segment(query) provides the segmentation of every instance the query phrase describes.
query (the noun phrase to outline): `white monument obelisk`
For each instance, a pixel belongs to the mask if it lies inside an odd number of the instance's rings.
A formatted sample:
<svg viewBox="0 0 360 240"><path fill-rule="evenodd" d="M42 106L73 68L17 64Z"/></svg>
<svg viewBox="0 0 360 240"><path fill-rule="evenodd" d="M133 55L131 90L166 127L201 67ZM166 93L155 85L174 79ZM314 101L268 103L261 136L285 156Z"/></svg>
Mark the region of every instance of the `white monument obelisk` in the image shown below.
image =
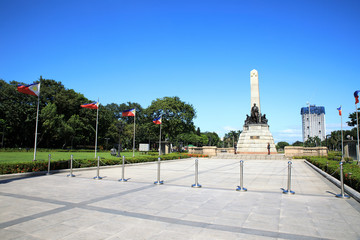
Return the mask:
<svg viewBox="0 0 360 240"><path fill-rule="evenodd" d="M259 81L258 74L257 70L253 69L250 73L250 79L251 97L251 103L250 110L254 105L255 103L258 108L259 110L260 115L261 113L260 102L259 85Z"/></svg>
<svg viewBox="0 0 360 240"><path fill-rule="evenodd" d="M237 152L240 154L268 154L268 144L270 148L270 154L277 154L277 153L273 137L269 129L269 125L267 124L267 120L265 116L261 114L260 101L258 72L255 69L250 72L250 78L251 104L250 111L252 112L255 103L258 110L258 118L255 117L255 121L252 113L252 117L248 116L243 127L243 131L240 135L237 146Z"/></svg>

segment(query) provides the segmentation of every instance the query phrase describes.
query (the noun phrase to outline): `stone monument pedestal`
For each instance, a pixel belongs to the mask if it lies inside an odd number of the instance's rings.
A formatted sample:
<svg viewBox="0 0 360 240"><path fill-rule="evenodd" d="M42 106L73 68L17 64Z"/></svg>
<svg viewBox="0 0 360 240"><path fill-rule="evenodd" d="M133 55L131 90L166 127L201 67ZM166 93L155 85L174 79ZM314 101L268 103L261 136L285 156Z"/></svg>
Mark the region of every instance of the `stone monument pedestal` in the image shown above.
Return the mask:
<svg viewBox="0 0 360 240"><path fill-rule="evenodd" d="M277 154L275 145L274 140L270 132L268 124L244 124L243 131L240 136L237 145L237 154L268 154L268 150L267 148L269 142L270 144L270 154Z"/></svg>

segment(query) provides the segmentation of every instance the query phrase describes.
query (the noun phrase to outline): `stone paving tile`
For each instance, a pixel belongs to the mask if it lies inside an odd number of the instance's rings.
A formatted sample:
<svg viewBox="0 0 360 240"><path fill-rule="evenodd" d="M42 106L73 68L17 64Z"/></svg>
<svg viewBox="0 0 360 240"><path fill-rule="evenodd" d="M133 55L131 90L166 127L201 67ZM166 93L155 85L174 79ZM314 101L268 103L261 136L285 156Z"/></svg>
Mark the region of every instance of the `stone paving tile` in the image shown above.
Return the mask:
<svg viewBox="0 0 360 240"><path fill-rule="evenodd" d="M360 230L357 226L360 219L360 204L353 200L337 199L332 195L340 190L323 178L301 161L293 161L293 175L292 188L296 195L284 195L281 190L287 187L287 161L249 160L244 162L244 186L248 188L248 192L236 192L236 187L239 183L239 160L199 159L199 181L204 187L195 189L190 187L194 182L194 159L165 162L161 163L164 185L158 186L153 184L156 178L157 163L127 166L125 175L130 178L128 182L118 182L122 168L111 168L101 169L100 175L106 177L102 180L93 180L97 170L75 172L76 178L66 178L67 173L9 181L0 185L0 239L169 239L360 239Z"/></svg>
<svg viewBox="0 0 360 240"><path fill-rule="evenodd" d="M61 239L65 237L78 231L78 230L76 227L68 226L60 223L55 225L49 226L46 228L42 229L32 232L31 233L32 236L37 237L41 239Z"/></svg>
<svg viewBox="0 0 360 240"><path fill-rule="evenodd" d="M17 239L27 234L25 233L27 232L21 231L21 228L13 229L8 228L6 229L0 229L0 235L2 239Z"/></svg>
<svg viewBox="0 0 360 240"><path fill-rule="evenodd" d="M110 237L113 235L102 232L98 232L91 229L87 229L85 230L79 231L71 234L63 238L60 239L65 240L75 240L73 239L80 240L94 240L105 239Z"/></svg>

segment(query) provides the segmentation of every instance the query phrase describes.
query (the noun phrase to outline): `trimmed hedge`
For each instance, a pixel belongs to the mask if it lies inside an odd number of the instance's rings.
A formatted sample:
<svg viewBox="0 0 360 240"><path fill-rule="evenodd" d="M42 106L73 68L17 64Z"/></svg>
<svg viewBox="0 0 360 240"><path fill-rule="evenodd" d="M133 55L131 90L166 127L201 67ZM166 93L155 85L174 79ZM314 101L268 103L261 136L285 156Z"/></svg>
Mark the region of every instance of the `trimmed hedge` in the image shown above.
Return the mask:
<svg viewBox="0 0 360 240"><path fill-rule="evenodd" d="M302 158L307 160L316 166L339 180L340 180L340 174L339 163L341 162L334 160L334 156L330 156L330 158L322 157L304 157ZM347 161L343 163L344 183L359 192L360 192L360 168L357 164L357 162L351 161Z"/></svg>
<svg viewBox="0 0 360 240"><path fill-rule="evenodd" d="M38 152L94 152L94 149L53 149L42 148L38 148L37 151ZM35 150L32 148L0 148L0 152L32 152ZM150 151L146 153L149 154L158 154L158 151ZM96 151L101 152L105 152L107 153L111 151L109 150L103 150L99 149ZM123 150L120 152L130 152L134 151L131 149L127 149L129 150Z"/></svg>
<svg viewBox="0 0 360 240"><path fill-rule="evenodd" d="M0 163L0 174L4 174L21 173L29 172L46 171L48 170L48 161L37 161L33 162L11 163ZM126 158L126 163L136 163L157 161L159 156L153 155L141 155L141 156ZM73 167L76 168L94 167L97 166L97 159L74 159L73 163ZM180 159L192 157L208 157L207 155L195 154L187 154L171 153L173 154L162 155L160 160L167 160ZM52 161L50 167L51 170L69 169L70 165L70 160L60 160L58 161ZM120 158L115 160L111 159L101 159L100 166L108 165L113 165L122 164L122 159Z"/></svg>

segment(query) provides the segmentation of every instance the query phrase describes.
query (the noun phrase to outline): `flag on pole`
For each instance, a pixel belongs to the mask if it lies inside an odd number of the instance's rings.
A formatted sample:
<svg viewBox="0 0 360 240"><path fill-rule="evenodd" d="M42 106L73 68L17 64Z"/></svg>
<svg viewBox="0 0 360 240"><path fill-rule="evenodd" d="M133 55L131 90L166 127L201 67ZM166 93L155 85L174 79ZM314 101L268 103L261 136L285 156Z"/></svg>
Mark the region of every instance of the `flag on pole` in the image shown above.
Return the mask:
<svg viewBox="0 0 360 240"><path fill-rule="evenodd" d="M134 118L134 129L133 144L133 158L135 155L135 136L136 132L135 134L136 126L135 128L136 123L135 112L136 114L136 110L134 107L133 109L127 110L122 112L122 116L133 116Z"/></svg>
<svg viewBox="0 0 360 240"><path fill-rule="evenodd" d="M26 85L26 86L19 84L18 85L17 90L22 93L30 95L37 96L38 98L37 109L36 118L35 135L34 152L34 156L33 161L36 161L37 143L37 139L38 121L39 114L40 90L40 83L33 83L35 84Z"/></svg>
<svg viewBox="0 0 360 240"><path fill-rule="evenodd" d="M18 84L17 90L22 93L36 96L39 96L40 92L40 83L35 83L37 84L32 84L24 86L25 85Z"/></svg>
<svg viewBox="0 0 360 240"><path fill-rule="evenodd" d="M100 102L94 102L92 103L80 105L81 107L85 108L94 109L98 109L99 103Z"/></svg>
<svg viewBox="0 0 360 240"><path fill-rule="evenodd" d="M339 112L339 116L343 115L342 114L342 111L341 106L338 108L337 109Z"/></svg>
<svg viewBox="0 0 360 240"><path fill-rule="evenodd" d="M95 157L96 159L97 151L97 143L98 127L98 122L99 106L99 100L96 102L95 102L87 104L80 105L81 107L91 109L97 109L96 123L96 127L95 142Z"/></svg>
<svg viewBox="0 0 360 240"><path fill-rule="evenodd" d="M133 109L127 110L122 112L122 116L135 116L135 108Z"/></svg>
<svg viewBox="0 0 360 240"><path fill-rule="evenodd" d="M360 90L358 90L354 92L355 102L355 104L359 103L359 97L358 92L359 94Z"/></svg>
<svg viewBox="0 0 360 240"><path fill-rule="evenodd" d="M153 123L155 123L157 126L157 124L161 124L162 122L162 117L160 117L155 119L154 118Z"/></svg>

